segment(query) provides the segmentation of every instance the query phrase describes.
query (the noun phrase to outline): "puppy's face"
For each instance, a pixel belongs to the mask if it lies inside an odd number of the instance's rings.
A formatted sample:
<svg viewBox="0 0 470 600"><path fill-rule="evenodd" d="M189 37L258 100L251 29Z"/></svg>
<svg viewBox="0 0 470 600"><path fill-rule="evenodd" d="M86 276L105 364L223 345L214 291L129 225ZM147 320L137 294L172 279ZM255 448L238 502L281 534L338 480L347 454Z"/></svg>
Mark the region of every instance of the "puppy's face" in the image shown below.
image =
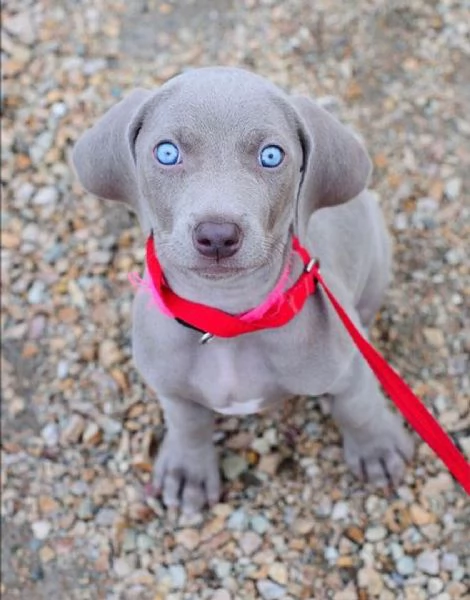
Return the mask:
<svg viewBox="0 0 470 600"><path fill-rule="evenodd" d="M275 87L254 76L248 76L248 85L240 85L240 78L222 70L216 76L209 79L190 73L169 82L152 101L147 104L131 124L129 134L135 160L141 210L146 214L154 233L159 256L164 266L194 273L203 278L220 279L257 269L281 257L288 239L289 228L294 221L296 201L302 174L303 152L296 113Z"/></svg>

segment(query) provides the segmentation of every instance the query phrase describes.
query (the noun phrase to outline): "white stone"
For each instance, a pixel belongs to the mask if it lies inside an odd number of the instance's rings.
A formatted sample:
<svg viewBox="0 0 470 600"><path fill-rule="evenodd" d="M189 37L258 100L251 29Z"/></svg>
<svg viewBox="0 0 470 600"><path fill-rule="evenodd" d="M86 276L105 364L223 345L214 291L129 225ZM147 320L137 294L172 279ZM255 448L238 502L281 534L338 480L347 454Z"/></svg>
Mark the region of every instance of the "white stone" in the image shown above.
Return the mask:
<svg viewBox="0 0 470 600"><path fill-rule="evenodd" d="M51 525L48 521L42 520L33 523L32 526L33 533L35 538L41 540L45 540L48 536L51 529Z"/></svg>
<svg viewBox="0 0 470 600"><path fill-rule="evenodd" d="M439 573L439 559L437 551L431 551L427 550L418 555L416 564L418 569L424 573L430 575L435 575Z"/></svg>

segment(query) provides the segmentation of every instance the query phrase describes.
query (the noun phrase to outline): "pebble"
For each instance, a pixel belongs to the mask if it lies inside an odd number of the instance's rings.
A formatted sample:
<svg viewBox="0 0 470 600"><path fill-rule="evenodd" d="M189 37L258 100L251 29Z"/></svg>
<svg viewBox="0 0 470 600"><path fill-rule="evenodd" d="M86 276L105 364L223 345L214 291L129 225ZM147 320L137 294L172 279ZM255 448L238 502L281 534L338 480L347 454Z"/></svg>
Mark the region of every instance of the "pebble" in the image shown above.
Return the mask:
<svg viewBox="0 0 470 600"><path fill-rule="evenodd" d="M286 588L278 584L267 579L260 579L256 584L257 589L263 600L279 600L285 597L286 592Z"/></svg>
<svg viewBox="0 0 470 600"><path fill-rule="evenodd" d="M453 571L455 569L459 566L459 557L455 554L446 552L442 554L441 561L441 566L442 570L449 572Z"/></svg>
<svg viewBox="0 0 470 600"><path fill-rule="evenodd" d="M33 199L34 204L39 205L53 204L57 203L59 197L59 193L57 189L53 186L49 186L41 189L36 193Z"/></svg>
<svg viewBox="0 0 470 600"><path fill-rule="evenodd" d="M415 573L416 565L415 560L411 557L406 555L399 558L396 562L396 569L399 574L405 577L409 576Z"/></svg>
<svg viewBox="0 0 470 600"><path fill-rule="evenodd" d="M260 515L255 515L251 520L250 524L252 529L257 533L261 535L265 533L270 527L270 523L264 516Z"/></svg>
<svg viewBox="0 0 470 600"><path fill-rule="evenodd" d="M366 539L371 542L377 542L383 540L387 535L387 531L385 527L379 525L377 526L370 527L366 530L365 535Z"/></svg>
<svg viewBox="0 0 470 600"><path fill-rule="evenodd" d="M30 304L39 304L44 303L46 295L45 293L46 289L46 286L44 282L37 279L33 284L28 292L27 299Z"/></svg>
<svg viewBox="0 0 470 600"><path fill-rule="evenodd" d="M336 561L339 555L339 553L337 549L331 546L327 546L324 551L324 556L327 561L331 563L337 562Z"/></svg>
<svg viewBox="0 0 470 600"><path fill-rule="evenodd" d="M80 504L78 508L77 515L79 519L84 521L88 521L92 519L96 511L94 504L90 498L84 498Z"/></svg>
<svg viewBox="0 0 470 600"><path fill-rule="evenodd" d="M358 572L358 586L365 589L373 596L379 596L383 589L384 585L381 575L376 570L371 567L362 567Z"/></svg>
<svg viewBox="0 0 470 600"><path fill-rule="evenodd" d="M63 429L60 437L62 445L74 444L78 443L85 429L86 423L85 419L81 415L77 414L72 414L69 418L67 423Z"/></svg>
<svg viewBox="0 0 470 600"><path fill-rule="evenodd" d="M245 510L241 508L239 508L232 513L229 518L227 522L227 528L233 530L243 530L247 528L249 520L248 516Z"/></svg>
<svg viewBox="0 0 470 600"><path fill-rule="evenodd" d="M119 557L114 560L113 565L113 569L116 575L121 578L125 578L131 574L133 570L133 567L130 563L129 558Z"/></svg>
<svg viewBox="0 0 470 600"><path fill-rule="evenodd" d="M44 540L48 537L51 530L51 524L47 521L41 520L32 523L32 530L34 535L36 539L40 540Z"/></svg>
<svg viewBox="0 0 470 600"><path fill-rule="evenodd" d="M222 580L229 576L232 570L232 564L225 560L213 560L213 568L219 579Z"/></svg>
<svg viewBox="0 0 470 600"><path fill-rule="evenodd" d="M45 442L48 447L52 447L56 446L59 442L60 435L59 430L57 423L52 422L49 423L42 429L41 434Z"/></svg>
<svg viewBox="0 0 470 600"><path fill-rule="evenodd" d="M200 540L200 533L195 529L184 529L177 532L175 536L176 541L188 550L191 551L195 549L198 545Z"/></svg>
<svg viewBox="0 0 470 600"><path fill-rule="evenodd" d="M186 572L183 566L178 564L168 566L168 572L170 576L173 589L181 589L185 587L187 577Z"/></svg>
<svg viewBox="0 0 470 600"><path fill-rule="evenodd" d="M331 512L331 518L336 521L337 520L341 520L346 519L349 513L349 506L347 502L341 501L336 503L335 504Z"/></svg>
<svg viewBox="0 0 470 600"><path fill-rule="evenodd" d="M432 577L428 580L427 588L429 593L434 596L438 594L442 591L444 587L444 583L440 578Z"/></svg>
<svg viewBox="0 0 470 600"><path fill-rule="evenodd" d="M232 600L232 597L229 591L222 588L218 588L220 589L215 590L213 595L210 598L210 600Z"/></svg>
<svg viewBox="0 0 470 600"><path fill-rule="evenodd" d="M227 480L232 481L236 479L247 469L248 465L246 460L241 456L237 454L231 454L222 460L222 470L224 475Z"/></svg>
<svg viewBox="0 0 470 600"><path fill-rule="evenodd" d="M242 550L244 554L249 555L253 554L257 550L259 549L262 543L262 539L259 535L251 531L249 531L244 533L240 539L239 543Z"/></svg>
<svg viewBox="0 0 470 600"><path fill-rule="evenodd" d="M437 575L439 572L439 555L438 551L433 551L427 550L417 555L416 563L417 569L426 574L431 575Z"/></svg>
<svg viewBox="0 0 470 600"><path fill-rule="evenodd" d="M279 562L274 562L269 568L268 574L270 579L281 585L286 585L288 580L288 572L286 567L283 563Z"/></svg>
<svg viewBox="0 0 470 600"><path fill-rule="evenodd" d="M445 189L445 193L448 198L452 200L456 200L460 196L462 187L462 180L459 178L453 178L446 182Z"/></svg>

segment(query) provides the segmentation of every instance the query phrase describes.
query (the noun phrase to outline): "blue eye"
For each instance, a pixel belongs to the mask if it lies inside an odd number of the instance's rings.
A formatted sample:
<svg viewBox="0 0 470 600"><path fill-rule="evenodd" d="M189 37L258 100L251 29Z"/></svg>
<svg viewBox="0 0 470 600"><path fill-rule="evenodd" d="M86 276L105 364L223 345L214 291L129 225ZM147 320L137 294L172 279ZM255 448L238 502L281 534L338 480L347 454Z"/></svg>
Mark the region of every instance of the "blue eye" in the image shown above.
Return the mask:
<svg viewBox="0 0 470 600"><path fill-rule="evenodd" d="M276 167L282 163L284 156L284 151L278 146L274 145L270 145L263 148L260 153L259 157L259 161L262 166L268 168L272 168Z"/></svg>
<svg viewBox="0 0 470 600"><path fill-rule="evenodd" d="M177 146L171 142L163 142L158 144L154 150L154 155L158 162L162 164L167 166L171 166L177 164L180 160L180 154L179 150Z"/></svg>

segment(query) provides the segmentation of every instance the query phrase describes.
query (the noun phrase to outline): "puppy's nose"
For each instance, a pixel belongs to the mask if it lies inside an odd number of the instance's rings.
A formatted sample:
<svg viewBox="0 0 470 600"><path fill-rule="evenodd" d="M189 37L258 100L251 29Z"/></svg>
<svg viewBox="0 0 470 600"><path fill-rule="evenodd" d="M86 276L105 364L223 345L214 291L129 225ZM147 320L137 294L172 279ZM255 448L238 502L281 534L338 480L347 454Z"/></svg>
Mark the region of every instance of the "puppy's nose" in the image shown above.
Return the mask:
<svg viewBox="0 0 470 600"><path fill-rule="evenodd" d="M198 252L204 256L214 258L226 258L234 255L240 247L241 243L241 230L235 223L225 222L227 223L201 222L196 227L193 232L193 243Z"/></svg>

